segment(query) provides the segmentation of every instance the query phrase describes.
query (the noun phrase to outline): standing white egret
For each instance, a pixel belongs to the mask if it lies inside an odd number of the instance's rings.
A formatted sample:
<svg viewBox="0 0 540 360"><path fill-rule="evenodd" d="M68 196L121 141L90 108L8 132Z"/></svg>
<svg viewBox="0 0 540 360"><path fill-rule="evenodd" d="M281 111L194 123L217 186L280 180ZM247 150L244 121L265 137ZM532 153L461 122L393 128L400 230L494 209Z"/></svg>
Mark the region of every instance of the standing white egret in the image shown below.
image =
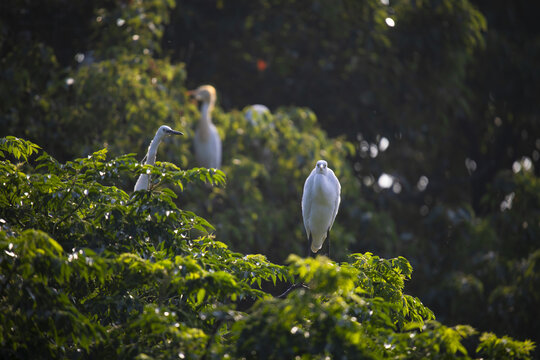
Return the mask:
<svg viewBox="0 0 540 360"><path fill-rule="evenodd" d="M302 212L304 224L308 239L308 254L317 253L321 248L326 238L328 249L327 255L330 256L330 244L329 233L337 214L340 203L340 199L341 187L339 181L332 170L327 165L326 160L319 160L309 176L306 180L304 187L302 199Z"/></svg>
<svg viewBox="0 0 540 360"><path fill-rule="evenodd" d="M163 125L157 131L155 135L148 148L147 153L143 159L144 164L154 165L156 160L157 151L160 144L162 140L165 136L172 135L183 135L183 133L179 131L172 130L169 126ZM140 174L133 191L145 190L149 189L149 174Z"/></svg>
<svg viewBox="0 0 540 360"><path fill-rule="evenodd" d="M195 132L194 142L195 156L198 165L207 168L221 168L222 150L221 140L216 127L212 122L211 113L215 105L216 99L216 91L214 87L210 85L203 85L192 91L187 92L197 100L202 102L201 109L201 118Z"/></svg>

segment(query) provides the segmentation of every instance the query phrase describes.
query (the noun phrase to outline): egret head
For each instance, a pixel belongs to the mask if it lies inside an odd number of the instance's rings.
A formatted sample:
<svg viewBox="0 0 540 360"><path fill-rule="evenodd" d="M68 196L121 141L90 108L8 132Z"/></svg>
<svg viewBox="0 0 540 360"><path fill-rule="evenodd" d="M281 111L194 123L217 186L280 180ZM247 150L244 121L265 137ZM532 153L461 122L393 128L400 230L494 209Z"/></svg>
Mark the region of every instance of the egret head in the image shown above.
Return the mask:
<svg viewBox="0 0 540 360"><path fill-rule="evenodd" d="M319 160L318 162L317 160L316 167L317 173L326 174L327 170L327 162L324 160Z"/></svg>
<svg viewBox="0 0 540 360"><path fill-rule="evenodd" d="M216 91L214 87L210 85L202 85L195 90L189 91L188 94L194 97L196 100L211 103L215 102L216 98Z"/></svg>
<svg viewBox="0 0 540 360"><path fill-rule="evenodd" d="M183 133L182 132L171 129L169 126L163 125L158 130L156 135L161 135L158 137L162 137L170 135L183 135Z"/></svg>

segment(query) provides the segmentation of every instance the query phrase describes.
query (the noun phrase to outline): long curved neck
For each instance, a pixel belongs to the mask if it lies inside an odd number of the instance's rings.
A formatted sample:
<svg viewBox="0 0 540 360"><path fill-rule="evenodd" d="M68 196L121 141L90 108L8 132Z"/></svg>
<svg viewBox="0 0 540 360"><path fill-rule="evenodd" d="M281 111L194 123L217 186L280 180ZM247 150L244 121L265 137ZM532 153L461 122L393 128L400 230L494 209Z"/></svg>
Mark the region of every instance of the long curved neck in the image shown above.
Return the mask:
<svg viewBox="0 0 540 360"><path fill-rule="evenodd" d="M212 123L211 114L215 104L213 103L216 101L212 99L208 102L203 102L201 106L201 125L207 126Z"/></svg>
<svg viewBox="0 0 540 360"><path fill-rule="evenodd" d="M146 161L145 164L154 165L156 160L157 151L160 144L162 140L162 136L161 136L157 134L156 135L150 144L148 150L146 157Z"/></svg>

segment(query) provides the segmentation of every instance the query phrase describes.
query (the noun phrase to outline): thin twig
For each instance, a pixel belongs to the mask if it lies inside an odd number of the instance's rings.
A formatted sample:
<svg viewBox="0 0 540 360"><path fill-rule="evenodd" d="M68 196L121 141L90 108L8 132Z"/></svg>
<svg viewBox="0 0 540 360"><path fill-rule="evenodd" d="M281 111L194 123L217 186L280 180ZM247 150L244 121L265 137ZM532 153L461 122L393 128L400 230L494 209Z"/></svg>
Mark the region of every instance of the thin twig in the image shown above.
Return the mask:
<svg viewBox="0 0 540 360"><path fill-rule="evenodd" d="M290 286L285 292L278 296L276 297L279 298L283 298L287 297L288 294L294 290L295 290L299 288L309 289L309 287L303 283L298 283Z"/></svg>
<svg viewBox="0 0 540 360"><path fill-rule="evenodd" d="M81 196L81 198L79 202L75 208L69 213L61 219L56 222L53 227L52 233L53 237L55 233L61 223L62 223L72 216L75 212L79 210L83 203L85 198L84 196Z"/></svg>

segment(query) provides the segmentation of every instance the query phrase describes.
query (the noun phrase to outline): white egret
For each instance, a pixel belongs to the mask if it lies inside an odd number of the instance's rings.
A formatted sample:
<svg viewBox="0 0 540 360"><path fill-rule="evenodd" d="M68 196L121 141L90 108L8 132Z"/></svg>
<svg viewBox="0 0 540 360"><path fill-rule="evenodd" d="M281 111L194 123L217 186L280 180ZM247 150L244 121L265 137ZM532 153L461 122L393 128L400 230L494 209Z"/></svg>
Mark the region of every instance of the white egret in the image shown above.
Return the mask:
<svg viewBox="0 0 540 360"><path fill-rule="evenodd" d="M195 132L194 142L195 156L198 165L207 168L221 168L222 149L221 140L216 127L212 122L211 113L215 105L216 99L216 91L214 87L210 85L203 85L192 91L187 92L197 100L202 102L201 109L201 118Z"/></svg>
<svg viewBox="0 0 540 360"><path fill-rule="evenodd" d="M270 113L270 112L269 108L264 105L260 104L256 104L249 106L247 110L246 109L245 117L251 125L255 126L257 123L258 118L263 116L264 113Z"/></svg>
<svg viewBox="0 0 540 360"><path fill-rule="evenodd" d="M326 160L319 160L309 176L306 180L304 187L302 199L302 214L308 240L308 254L317 253L321 248L326 238L327 240L327 255L330 256L330 244L329 233L337 214L341 199L340 197L341 189L339 181L332 170L327 165Z"/></svg>
<svg viewBox="0 0 540 360"><path fill-rule="evenodd" d="M154 165L156 160L157 151L160 144L164 137L170 135L183 135L183 133L179 131L172 130L169 126L163 125L157 131L155 135L148 148L147 153L143 159L144 164ZM149 174L140 174L133 191L145 190L149 189Z"/></svg>

